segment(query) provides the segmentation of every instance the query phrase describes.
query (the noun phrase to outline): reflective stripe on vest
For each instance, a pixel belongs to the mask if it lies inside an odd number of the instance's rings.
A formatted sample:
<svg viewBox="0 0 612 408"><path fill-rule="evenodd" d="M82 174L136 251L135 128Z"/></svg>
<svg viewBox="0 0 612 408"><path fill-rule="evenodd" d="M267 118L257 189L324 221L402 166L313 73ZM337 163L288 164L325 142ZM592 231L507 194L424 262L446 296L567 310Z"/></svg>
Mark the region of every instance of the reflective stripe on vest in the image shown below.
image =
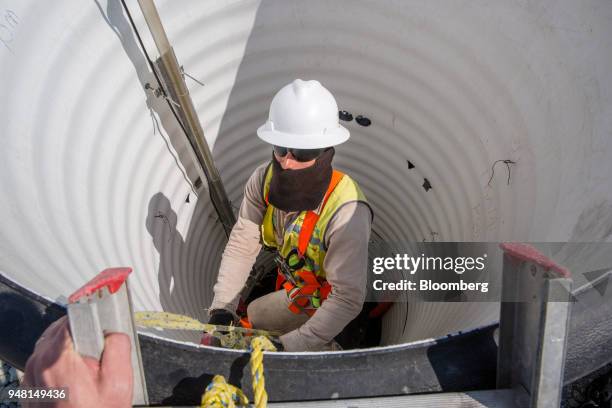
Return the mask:
<svg viewBox="0 0 612 408"><path fill-rule="evenodd" d="M343 205L350 202L361 201L367 204L367 200L356 183L348 176L339 171L334 171L319 214L312 211L303 211L285 228L283 240L280 249L276 240L274 228L275 220L275 209L267 200L272 172L272 167L268 166L264 180L263 197L267 205L266 212L261 227L261 234L262 242L266 247L276 249L282 258L286 258L292 249L297 249L300 254L305 255L306 262L302 269L293 273L294 279L298 284L298 290L289 282L285 282L284 287L292 301L289 308L296 313L304 311L311 315L327 296L331 288L325 279L324 261L326 253L324 242L325 231L329 222L338 209Z"/></svg>

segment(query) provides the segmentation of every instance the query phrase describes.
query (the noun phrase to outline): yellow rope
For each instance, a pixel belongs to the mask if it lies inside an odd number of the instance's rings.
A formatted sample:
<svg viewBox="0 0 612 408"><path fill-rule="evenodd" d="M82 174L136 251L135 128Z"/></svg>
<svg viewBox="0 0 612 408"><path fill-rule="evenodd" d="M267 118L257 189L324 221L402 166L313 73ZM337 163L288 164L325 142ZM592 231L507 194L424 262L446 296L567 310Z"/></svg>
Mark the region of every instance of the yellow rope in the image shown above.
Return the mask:
<svg viewBox="0 0 612 408"><path fill-rule="evenodd" d="M137 326L146 327L181 330L191 330L204 331L224 341L229 341L234 336L252 334L259 335L250 341L251 355L250 359L255 408L266 408L268 396L265 387L265 382L263 364L263 351L276 351L276 347L268 337L280 335L278 333L269 331L249 329L233 326L222 326L202 323L195 319L186 316L165 312L135 312L134 319ZM237 406L245 406L249 403L248 399L240 389L226 382L223 376L215 375L212 381L207 387L201 399L201 407L222 408L233 408ZM228 335L220 335L218 331L226 331ZM231 344L247 344L244 342L235 342Z"/></svg>
<svg viewBox="0 0 612 408"><path fill-rule="evenodd" d="M234 408L237 406L245 406L249 403L248 399L240 389L226 382L223 376L219 375L215 375L211 383L207 386L206 391L203 395L201 401L201 408Z"/></svg>
<svg viewBox="0 0 612 408"><path fill-rule="evenodd" d="M246 334L256 334L268 336L277 336L281 334L277 332L245 328L237 326L225 326L202 323L196 319L187 316L166 312L159 312L143 311L134 313L134 320L137 325L143 327L151 327L167 329L203 331L209 332L218 331L236 332Z"/></svg>
<svg viewBox="0 0 612 408"><path fill-rule="evenodd" d="M181 330L204 331L209 335L218 339L222 347L234 349L245 349L249 348L250 341L253 335L262 335L268 337L279 336L280 333L269 331L245 328L237 326L226 326L209 324L205 324L193 318L186 316L165 312L152 312L147 311L134 313L134 320L136 325L142 327Z"/></svg>
<svg viewBox="0 0 612 408"><path fill-rule="evenodd" d="M256 408L266 408L268 396L265 387L265 380L263 366L263 351L276 351L276 348L270 340L263 336L258 336L251 341L251 359L250 357L252 379L254 392L254 400ZM248 405L248 400L239 388L227 383L222 376L216 375L211 383L207 388L202 398L201 408L215 408L219 407L232 408L237 405Z"/></svg>
<svg viewBox="0 0 612 408"><path fill-rule="evenodd" d="M263 336L259 336L251 341L251 345L252 349L250 362L254 393L255 408L266 408L268 397L265 388L265 380L263 368L263 351L276 351L276 348L269 339Z"/></svg>

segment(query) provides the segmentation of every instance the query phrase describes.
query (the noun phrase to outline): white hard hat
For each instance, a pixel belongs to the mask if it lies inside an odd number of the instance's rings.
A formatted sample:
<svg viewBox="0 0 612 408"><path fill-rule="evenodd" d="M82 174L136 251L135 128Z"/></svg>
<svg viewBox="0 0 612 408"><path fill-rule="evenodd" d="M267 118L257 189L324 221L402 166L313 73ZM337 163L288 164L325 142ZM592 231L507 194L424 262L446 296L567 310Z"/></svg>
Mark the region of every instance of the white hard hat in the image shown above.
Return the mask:
<svg viewBox="0 0 612 408"><path fill-rule="evenodd" d="M297 79L280 89L274 97L270 106L269 117L265 124L259 127L257 131L258 136L267 143L288 148L307 149L316 149L334 146L342 143L349 139L349 131L339 124L338 107L333 95L316 80L305 81Z"/></svg>

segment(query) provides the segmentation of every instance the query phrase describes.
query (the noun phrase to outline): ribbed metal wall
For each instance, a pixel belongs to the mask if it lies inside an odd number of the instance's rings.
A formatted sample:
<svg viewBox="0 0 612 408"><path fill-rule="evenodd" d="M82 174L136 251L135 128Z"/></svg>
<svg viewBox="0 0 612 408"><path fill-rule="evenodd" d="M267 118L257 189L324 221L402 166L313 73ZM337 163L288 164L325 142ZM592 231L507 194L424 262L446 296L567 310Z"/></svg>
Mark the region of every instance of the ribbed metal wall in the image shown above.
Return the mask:
<svg viewBox="0 0 612 408"><path fill-rule="evenodd" d="M610 239L612 224L612 73L612 4L608 1L401 1L156 1L163 22L184 70L205 83L204 87L186 79L232 203L239 206L245 181L257 164L269 159L270 149L254 135L276 90L296 77L319 80L335 94L341 109L372 119L369 128L350 121L351 140L338 148L335 163L359 181L376 212L374 230L379 239L397 242L430 240L497 241L503 240L550 241ZM156 83L118 0L80 1L0 0L0 89L3 96L0 113L0 271L50 298L66 295L106 266L127 265L134 267L133 285L136 309L163 309L204 318L225 240L203 187L194 194L197 175L179 129L165 102L143 86ZM390 343L433 337L495 321L498 306L482 304L423 304L393 309L385 322L385 342ZM150 55L157 57L137 3L127 2ZM509 173L502 160L512 160Z"/></svg>

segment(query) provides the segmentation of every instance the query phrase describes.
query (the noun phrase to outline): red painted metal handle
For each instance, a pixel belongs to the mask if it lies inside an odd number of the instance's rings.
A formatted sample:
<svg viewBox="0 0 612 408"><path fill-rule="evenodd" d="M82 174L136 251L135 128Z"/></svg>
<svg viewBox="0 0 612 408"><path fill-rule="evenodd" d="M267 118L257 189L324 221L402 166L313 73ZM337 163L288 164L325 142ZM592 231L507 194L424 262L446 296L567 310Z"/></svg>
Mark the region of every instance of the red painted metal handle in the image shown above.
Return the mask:
<svg viewBox="0 0 612 408"><path fill-rule="evenodd" d="M499 246L506 254L518 260L531 262L536 264L547 270L551 270L561 277L566 278L571 278L571 274L569 270L562 266L557 264L553 261L544 255L532 246L524 243L503 243Z"/></svg>
<svg viewBox="0 0 612 408"><path fill-rule="evenodd" d="M133 270L129 267L118 267L116 268L108 268L101 272L87 283L73 293L69 298L69 303L74 303L83 297L91 295L106 286L111 294L116 292L126 280L128 276Z"/></svg>

